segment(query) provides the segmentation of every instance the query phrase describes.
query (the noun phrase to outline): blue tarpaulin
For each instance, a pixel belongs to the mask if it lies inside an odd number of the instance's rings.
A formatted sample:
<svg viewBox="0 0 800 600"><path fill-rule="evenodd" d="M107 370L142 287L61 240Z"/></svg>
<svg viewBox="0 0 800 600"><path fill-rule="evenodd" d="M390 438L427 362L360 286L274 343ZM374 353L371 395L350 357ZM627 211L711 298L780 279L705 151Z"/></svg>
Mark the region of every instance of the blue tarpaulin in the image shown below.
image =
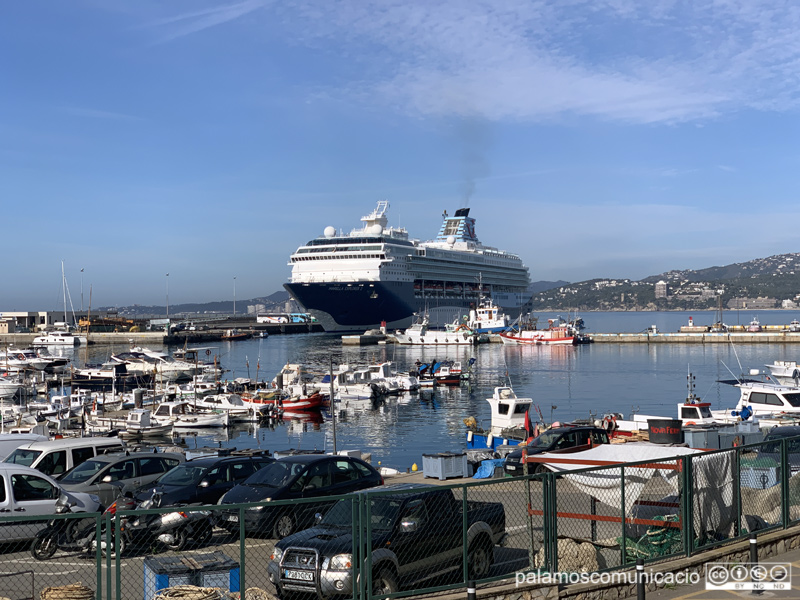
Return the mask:
<svg viewBox="0 0 800 600"><path fill-rule="evenodd" d="M504 459L490 459L481 461L481 464L473 478L479 479L486 478L493 478L495 467L503 468Z"/></svg>

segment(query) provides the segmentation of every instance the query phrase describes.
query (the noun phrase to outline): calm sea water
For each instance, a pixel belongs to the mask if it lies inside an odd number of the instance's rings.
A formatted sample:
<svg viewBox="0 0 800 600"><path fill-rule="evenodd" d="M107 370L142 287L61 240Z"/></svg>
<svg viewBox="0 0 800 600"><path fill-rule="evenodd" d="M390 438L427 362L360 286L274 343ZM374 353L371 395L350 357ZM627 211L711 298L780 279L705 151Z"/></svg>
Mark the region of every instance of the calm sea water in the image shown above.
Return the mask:
<svg viewBox="0 0 800 600"><path fill-rule="evenodd" d="M715 383L777 360L800 360L800 347L792 344L597 344L574 347L515 347L492 343L472 348L377 346L357 348L342 345L340 337L323 334L299 334L221 343L216 348L229 379L246 376L270 380L286 362L297 362L319 372L343 362L358 365L392 359L400 368L407 369L417 360L476 358L473 383L454 388L438 388L435 392L391 398L376 406L359 402L337 411L337 449L358 449L372 454L373 462L404 470L415 463L422 467L422 454L464 449L464 418L471 416L488 425L490 413L486 398L491 396L493 387L510 381L518 396L532 397L547 421L589 417L609 412L629 413L635 411L672 417L687 393L686 377L689 370L696 378L696 393L717 408L731 408L738 399L738 389ZM209 446L264 448L274 451L295 448L332 450L334 429L327 413L321 422L287 421L273 428L239 426L224 432L198 432L183 437L188 447ZM676 331L692 316L696 325L713 323L714 311L677 313L583 313L588 332L638 332L654 324L662 331ZM774 311L736 315L732 310L723 317L727 324L748 323L756 315L763 324L789 324L798 311ZM102 360L123 347L92 346L90 361Z"/></svg>

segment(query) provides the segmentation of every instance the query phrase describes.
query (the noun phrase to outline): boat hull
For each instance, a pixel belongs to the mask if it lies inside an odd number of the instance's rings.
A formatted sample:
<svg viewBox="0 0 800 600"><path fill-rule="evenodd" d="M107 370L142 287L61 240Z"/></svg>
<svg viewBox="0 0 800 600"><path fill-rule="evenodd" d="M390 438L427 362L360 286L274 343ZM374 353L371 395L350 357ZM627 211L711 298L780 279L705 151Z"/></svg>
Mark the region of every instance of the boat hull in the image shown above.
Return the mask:
<svg viewBox="0 0 800 600"><path fill-rule="evenodd" d="M431 326L444 326L460 314L464 314L479 301L478 293L457 298L441 297L435 294L415 292L412 282L353 281L330 283L284 283L284 288L321 324L325 331L346 333L351 332L362 332L367 329L380 328L384 321L388 330L403 329L411 326L414 314L428 313ZM517 294L497 294L494 298L498 306L505 310L519 310L523 295ZM500 328L491 328L494 332Z"/></svg>

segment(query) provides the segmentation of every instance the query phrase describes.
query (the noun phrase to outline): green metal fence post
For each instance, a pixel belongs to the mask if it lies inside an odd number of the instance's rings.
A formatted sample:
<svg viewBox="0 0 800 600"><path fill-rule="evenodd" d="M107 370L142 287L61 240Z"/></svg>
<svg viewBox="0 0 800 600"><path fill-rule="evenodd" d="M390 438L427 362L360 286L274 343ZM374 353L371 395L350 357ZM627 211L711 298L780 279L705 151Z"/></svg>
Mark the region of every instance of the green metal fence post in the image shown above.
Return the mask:
<svg viewBox="0 0 800 600"><path fill-rule="evenodd" d="M121 600L122 596L121 591L121 553L120 548L122 532L119 513L114 514L115 522L115 534L113 542L115 561L116 593L115 600ZM107 546L110 552L111 546Z"/></svg>
<svg viewBox="0 0 800 600"><path fill-rule="evenodd" d="M102 523L103 519L102 514L98 514L96 519L95 540L95 546L96 584L96 600L103 600L102 589L102 553L101 549L102 537Z"/></svg>
<svg viewBox="0 0 800 600"><path fill-rule="evenodd" d="M683 457L678 461L682 466L683 473L682 482L683 488L682 505L682 527L684 538L684 552L688 558L693 552L694 548L693 505L693 489L692 466L692 459L691 454Z"/></svg>
<svg viewBox="0 0 800 600"><path fill-rule="evenodd" d="M783 437L780 441L781 459L781 467L780 471L781 479L782 513L782 522L783 528L788 528L790 521L790 506L789 479L791 475L791 471L789 463L789 458L788 445L789 439Z"/></svg>
<svg viewBox="0 0 800 600"><path fill-rule="evenodd" d="M359 498L361 494L351 497L351 518L352 554L351 569L353 570L352 577L353 584L352 587L353 600L359 599L360 563L362 554L361 549L360 529L359 508Z"/></svg>
<svg viewBox="0 0 800 600"><path fill-rule="evenodd" d="M556 489L556 476L554 472L547 472L546 477L548 483L546 501L551 510L545 512L545 519L548 524L548 534L546 541L549 546L549 558L547 562L551 573L558 573L558 546L557 519L558 507Z"/></svg>
<svg viewBox="0 0 800 600"><path fill-rule="evenodd" d="M620 467L621 483L621 565L624 567L627 563L627 549L626 526L625 479L625 470L624 465Z"/></svg>
<svg viewBox="0 0 800 600"><path fill-rule="evenodd" d="M468 509L467 487L465 484L462 489L462 556L463 580L465 583L469 580L468 533L468 523L467 519Z"/></svg>
<svg viewBox="0 0 800 600"><path fill-rule="evenodd" d="M533 515L531 513L532 506L531 483L531 477L527 477L525 480L527 501L526 512L526 520L528 535L528 552L529 568L534 569L537 567L535 558L536 556L535 552L534 535Z"/></svg>
<svg viewBox="0 0 800 600"><path fill-rule="evenodd" d="M244 507L239 507L239 541L240 563L240 570L239 574L240 578L239 585L239 590L246 590L245 584L246 578L245 568L246 558L245 534Z"/></svg>
<svg viewBox="0 0 800 600"><path fill-rule="evenodd" d="M741 501L741 451L740 447L735 447L733 476L734 486L733 492L734 496L734 503L736 519L734 526L734 537L738 537L741 533L742 508Z"/></svg>

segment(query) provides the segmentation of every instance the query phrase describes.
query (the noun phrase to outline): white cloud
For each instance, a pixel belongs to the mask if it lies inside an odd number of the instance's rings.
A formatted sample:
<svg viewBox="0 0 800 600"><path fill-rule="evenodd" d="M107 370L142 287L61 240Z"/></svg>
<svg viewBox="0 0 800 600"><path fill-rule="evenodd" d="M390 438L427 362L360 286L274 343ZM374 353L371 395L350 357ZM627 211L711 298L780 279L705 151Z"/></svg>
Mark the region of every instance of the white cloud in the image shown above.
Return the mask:
<svg viewBox="0 0 800 600"><path fill-rule="evenodd" d="M163 43L232 21L263 7L268 0L245 0L238 3L198 10L160 19L149 23L150 27L164 32L157 42Z"/></svg>
<svg viewBox="0 0 800 600"><path fill-rule="evenodd" d="M379 98L405 113L423 116L459 115L480 116L493 120L541 121L573 115L636 123L679 122L709 118L748 108L785 111L796 108L800 99L800 35L800 9L763 2L730 2L710 0L682 4L670 1L638 3L625 0L553 2L431 2L360 0L331 3L313 0L280 9L288 40L314 46L324 43L341 50L349 67L359 72L338 93L374 103Z"/></svg>

